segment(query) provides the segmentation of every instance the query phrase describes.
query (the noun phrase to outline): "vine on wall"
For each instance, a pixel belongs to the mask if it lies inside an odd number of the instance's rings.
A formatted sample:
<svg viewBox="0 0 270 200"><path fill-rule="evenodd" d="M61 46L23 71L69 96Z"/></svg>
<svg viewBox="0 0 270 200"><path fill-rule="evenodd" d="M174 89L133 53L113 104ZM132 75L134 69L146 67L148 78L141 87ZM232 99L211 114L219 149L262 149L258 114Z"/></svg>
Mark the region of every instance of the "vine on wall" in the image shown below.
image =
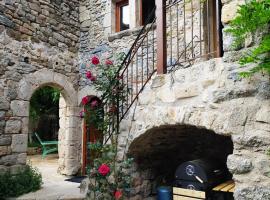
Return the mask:
<svg viewBox="0 0 270 200"><path fill-rule="evenodd" d="M242 46L245 41L248 37L252 37L255 41L260 33L262 34L261 38L252 50L249 50L239 61L240 65L244 67L252 65L251 69L240 73L240 75L244 77L248 77L252 75L257 72L264 72L270 74L270 34L269 30L270 20L270 0L252 0L241 6L237 13L237 16L230 24L231 27L225 31L232 34L235 38L234 47L238 47Z"/></svg>

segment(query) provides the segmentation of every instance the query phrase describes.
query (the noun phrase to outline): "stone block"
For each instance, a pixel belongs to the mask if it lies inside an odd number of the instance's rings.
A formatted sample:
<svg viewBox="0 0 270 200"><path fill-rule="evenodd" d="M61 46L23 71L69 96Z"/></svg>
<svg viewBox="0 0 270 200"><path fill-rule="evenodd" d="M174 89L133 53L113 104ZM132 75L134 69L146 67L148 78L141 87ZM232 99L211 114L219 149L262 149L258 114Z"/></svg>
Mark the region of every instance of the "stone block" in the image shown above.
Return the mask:
<svg viewBox="0 0 270 200"><path fill-rule="evenodd" d="M17 157L19 157L15 154L11 154L11 155L2 156L0 159L0 165L10 166L11 165L15 165L17 161Z"/></svg>
<svg viewBox="0 0 270 200"><path fill-rule="evenodd" d="M16 100L12 101L10 106L13 113L13 116L20 117L28 117L29 115L29 101L25 101Z"/></svg>
<svg viewBox="0 0 270 200"><path fill-rule="evenodd" d="M21 121L19 120L12 119L10 120L9 120L6 122L5 133L12 133L17 134L21 132Z"/></svg>
<svg viewBox="0 0 270 200"><path fill-rule="evenodd" d="M11 139L12 141L11 136L7 135L6 135L0 135L0 146L6 146L11 144Z"/></svg>
<svg viewBox="0 0 270 200"><path fill-rule="evenodd" d="M63 174L69 175L73 175L77 173L80 168L80 164L77 159L66 159L65 161L65 165L66 167L64 171L63 170Z"/></svg>
<svg viewBox="0 0 270 200"><path fill-rule="evenodd" d="M165 76L159 75L160 76L155 76L152 81L151 86L152 89L161 87L162 86L165 84Z"/></svg>
<svg viewBox="0 0 270 200"><path fill-rule="evenodd" d="M22 118L22 128L21 133L24 134L28 134L29 132L29 117L26 117Z"/></svg>
<svg viewBox="0 0 270 200"><path fill-rule="evenodd" d="M157 93L156 95L158 99L159 98L162 102L166 103L170 103L174 102L176 98L175 95L175 94L172 88L166 87L162 87L164 88L160 88L160 89Z"/></svg>
<svg viewBox="0 0 270 200"><path fill-rule="evenodd" d="M203 80L201 83L203 87L203 88L207 88L209 86L214 84L215 83L215 79L206 79L208 80Z"/></svg>
<svg viewBox="0 0 270 200"><path fill-rule="evenodd" d="M24 100L30 100L31 97L34 90L34 88L32 84L28 80L24 79L22 79L19 84L18 91L17 90L18 96L18 98Z"/></svg>
<svg viewBox="0 0 270 200"><path fill-rule="evenodd" d="M241 5L245 3L245 1L241 0L235 0L233 1L232 1L227 4L226 4L222 7L222 11L221 20L224 24L226 24L233 20L236 17L237 13L238 8L239 10L239 5Z"/></svg>
<svg viewBox="0 0 270 200"><path fill-rule="evenodd" d="M22 165L26 164L27 158L27 154L25 153L20 153L22 154L18 154L17 163L18 164L22 164Z"/></svg>
<svg viewBox="0 0 270 200"><path fill-rule="evenodd" d="M66 159L77 159L78 157L78 148L75 146L67 146L67 148L65 150L66 155Z"/></svg>
<svg viewBox="0 0 270 200"><path fill-rule="evenodd" d="M5 26L13 28L15 25L12 20L11 20L7 17L3 15L0 15L0 24L1 24Z"/></svg>
<svg viewBox="0 0 270 200"><path fill-rule="evenodd" d="M9 108L9 102L7 101L5 97L0 97L0 110L8 110Z"/></svg>
<svg viewBox="0 0 270 200"><path fill-rule="evenodd" d="M79 131L77 127L75 128L66 128L65 131L65 140L70 141L79 141L80 136L79 135Z"/></svg>
<svg viewBox="0 0 270 200"><path fill-rule="evenodd" d="M0 156L2 156L7 155L11 153L10 150L11 149L7 147L9 146L0 146Z"/></svg>
<svg viewBox="0 0 270 200"><path fill-rule="evenodd" d="M58 33L54 32L53 35L55 39L63 43L65 42L65 37Z"/></svg>
<svg viewBox="0 0 270 200"><path fill-rule="evenodd" d="M11 148L12 152L19 153L25 153L27 150L27 143L28 135L26 134L14 134L16 135L12 135L12 141Z"/></svg>
<svg viewBox="0 0 270 200"><path fill-rule="evenodd" d="M0 120L0 135L4 133L5 127L5 121L4 120ZM0 116L0 118L1 118L1 117Z"/></svg>
<svg viewBox="0 0 270 200"><path fill-rule="evenodd" d="M227 160L227 164L228 168L232 174L244 174L250 172L253 168L252 161L248 158L246 158L243 156L229 155Z"/></svg>
<svg viewBox="0 0 270 200"><path fill-rule="evenodd" d="M144 92L140 94L138 99L141 106L142 105L147 105L154 102L155 95L152 90L148 90L150 91L142 91Z"/></svg>
<svg viewBox="0 0 270 200"><path fill-rule="evenodd" d="M192 84L188 85L184 85L178 84L180 85L175 85L174 88L175 97L178 99L189 98L191 97L198 96L200 92L199 93L199 89L198 85L193 84L192 86Z"/></svg>
<svg viewBox="0 0 270 200"><path fill-rule="evenodd" d="M90 10L86 10L80 13L80 22L83 22L90 19Z"/></svg>
<svg viewBox="0 0 270 200"><path fill-rule="evenodd" d="M270 125L270 102L266 102L257 113L256 116L256 121L267 123L269 123Z"/></svg>
<svg viewBox="0 0 270 200"><path fill-rule="evenodd" d="M255 184L257 185L248 186L244 185L243 186L237 185L236 190L234 193L234 198L238 200L266 200L270 199L270 190L269 185L267 185L265 186L259 183Z"/></svg>

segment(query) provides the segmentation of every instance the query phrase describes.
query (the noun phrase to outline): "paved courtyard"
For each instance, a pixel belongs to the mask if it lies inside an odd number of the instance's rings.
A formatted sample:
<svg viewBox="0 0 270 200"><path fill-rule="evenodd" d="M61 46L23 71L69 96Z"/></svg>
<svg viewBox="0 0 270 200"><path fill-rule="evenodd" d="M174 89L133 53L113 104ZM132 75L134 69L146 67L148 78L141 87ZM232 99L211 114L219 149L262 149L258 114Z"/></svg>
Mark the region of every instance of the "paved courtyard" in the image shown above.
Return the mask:
<svg viewBox="0 0 270 200"><path fill-rule="evenodd" d="M41 171L43 184L41 189L35 192L26 194L16 199L18 200L63 200L61 199L77 200L84 199L86 194L80 192L80 183L76 183L67 181L64 180L70 177L68 177L61 175L57 173L58 163L58 154L50 154L45 159L41 159L41 155L28 156L28 160L32 163L32 166L37 167L40 172Z"/></svg>

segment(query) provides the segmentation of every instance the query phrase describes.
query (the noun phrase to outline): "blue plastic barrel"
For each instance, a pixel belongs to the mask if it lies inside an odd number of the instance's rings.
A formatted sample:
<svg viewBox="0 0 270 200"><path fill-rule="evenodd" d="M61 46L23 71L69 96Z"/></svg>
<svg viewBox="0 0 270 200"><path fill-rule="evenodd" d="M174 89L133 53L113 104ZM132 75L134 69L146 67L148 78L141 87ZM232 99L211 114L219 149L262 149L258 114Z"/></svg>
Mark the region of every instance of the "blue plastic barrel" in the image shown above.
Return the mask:
<svg viewBox="0 0 270 200"><path fill-rule="evenodd" d="M174 199L171 197L173 196L172 193L172 188L170 187L162 186L158 188L157 191L157 200L170 200Z"/></svg>

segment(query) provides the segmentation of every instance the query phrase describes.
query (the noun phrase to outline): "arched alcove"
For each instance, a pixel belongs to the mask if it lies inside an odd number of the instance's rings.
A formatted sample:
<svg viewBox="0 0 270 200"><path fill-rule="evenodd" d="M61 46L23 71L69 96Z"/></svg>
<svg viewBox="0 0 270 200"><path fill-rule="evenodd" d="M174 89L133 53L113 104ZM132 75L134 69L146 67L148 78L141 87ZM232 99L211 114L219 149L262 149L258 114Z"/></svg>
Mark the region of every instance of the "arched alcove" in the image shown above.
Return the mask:
<svg viewBox="0 0 270 200"><path fill-rule="evenodd" d="M162 126L153 128L147 131L135 139L133 141L129 147L128 154L135 159L135 172L133 175L135 185L133 185L135 189L133 190L140 194L144 198L155 196L157 187L161 185L166 185L173 186L175 178L174 176L177 168L181 163L192 160L201 159L205 159L215 161L222 163L226 166L227 156L233 153L233 142L229 136L218 135L213 131L196 127L197 126L183 125L171 125L169 126ZM228 180L232 177L229 175Z"/></svg>

